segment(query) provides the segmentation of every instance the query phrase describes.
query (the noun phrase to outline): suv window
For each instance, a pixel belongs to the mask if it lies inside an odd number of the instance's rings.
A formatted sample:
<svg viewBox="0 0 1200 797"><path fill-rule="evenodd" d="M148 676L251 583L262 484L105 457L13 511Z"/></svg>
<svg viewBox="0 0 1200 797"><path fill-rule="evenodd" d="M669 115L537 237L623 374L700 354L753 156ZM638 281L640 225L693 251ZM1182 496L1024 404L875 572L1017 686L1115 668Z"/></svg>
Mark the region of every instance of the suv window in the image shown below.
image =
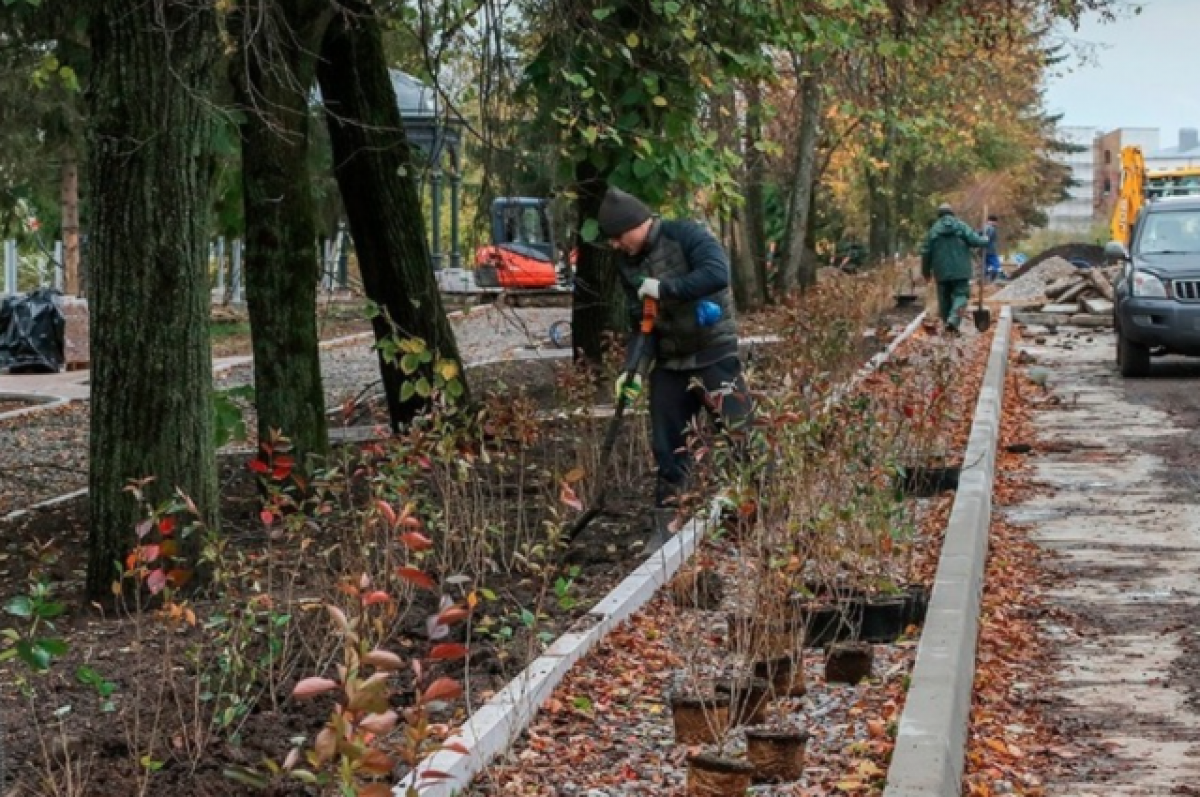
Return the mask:
<svg viewBox="0 0 1200 797"><path fill-rule="evenodd" d="M1200 209L1152 213L1146 214L1140 225L1135 250L1137 254L1195 253L1200 255Z"/></svg>

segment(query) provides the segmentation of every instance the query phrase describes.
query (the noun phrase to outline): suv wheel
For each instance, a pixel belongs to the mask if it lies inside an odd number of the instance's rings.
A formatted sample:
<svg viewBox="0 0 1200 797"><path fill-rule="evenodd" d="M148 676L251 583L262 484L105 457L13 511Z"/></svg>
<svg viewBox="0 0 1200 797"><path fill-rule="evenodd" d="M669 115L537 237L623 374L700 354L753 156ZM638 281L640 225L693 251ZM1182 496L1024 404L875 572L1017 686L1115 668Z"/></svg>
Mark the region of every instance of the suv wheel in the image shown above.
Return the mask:
<svg viewBox="0 0 1200 797"><path fill-rule="evenodd" d="M1142 378L1148 376L1150 371L1150 355L1149 348L1129 340L1122 334L1119 325L1116 330L1116 336L1117 362L1120 374L1127 378Z"/></svg>

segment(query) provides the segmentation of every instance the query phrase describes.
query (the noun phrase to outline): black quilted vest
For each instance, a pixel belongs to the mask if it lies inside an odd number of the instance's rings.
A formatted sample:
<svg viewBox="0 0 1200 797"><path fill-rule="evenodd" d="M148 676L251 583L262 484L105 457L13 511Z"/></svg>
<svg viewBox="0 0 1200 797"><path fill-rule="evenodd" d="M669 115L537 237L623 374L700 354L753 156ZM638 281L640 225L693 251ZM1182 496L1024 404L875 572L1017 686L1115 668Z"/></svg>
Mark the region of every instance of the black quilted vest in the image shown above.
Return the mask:
<svg viewBox="0 0 1200 797"><path fill-rule="evenodd" d="M699 365L705 365L737 351L738 340L732 295L728 287L699 300L692 301L664 298L659 303L659 314L655 326L658 364L668 367L696 367L696 362L671 362L683 360L700 360ZM664 281L687 274L690 270L681 245L663 230L663 222L657 220L650 233L647 252L638 259L622 258L620 267L626 285L637 286L644 275ZM714 302L721 307L721 319L711 326L700 327L696 319L697 304L703 300ZM718 356L705 357L705 353Z"/></svg>

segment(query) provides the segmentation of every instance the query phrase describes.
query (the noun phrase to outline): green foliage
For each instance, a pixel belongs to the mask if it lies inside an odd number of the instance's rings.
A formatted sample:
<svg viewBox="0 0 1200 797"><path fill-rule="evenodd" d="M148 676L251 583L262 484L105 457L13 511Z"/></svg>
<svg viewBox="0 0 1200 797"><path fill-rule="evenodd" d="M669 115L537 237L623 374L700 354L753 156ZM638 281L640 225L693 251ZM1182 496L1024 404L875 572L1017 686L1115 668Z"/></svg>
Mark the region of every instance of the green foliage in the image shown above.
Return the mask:
<svg viewBox="0 0 1200 797"><path fill-rule="evenodd" d="M235 441L244 441L247 437L247 433L243 408L237 400L254 402L254 387L247 385L213 392L214 446L219 449Z"/></svg>
<svg viewBox="0 0 1200 797"><path fill-rule="evenodd" d="M535 55L525 71L526 87L538 100L538 126L548 125L558 133L558 180L569 185L584 171L592 171L613 184L632 190L652 205L687 204L699 188L711 188L718 197L730 198L737 192L730 173L740 160L735 154L717 147L716 134L701 122L706 91L717 90L732 76L766 70L768 63L758 43L737 39L737 34L761 29L768 16L755 4L721 0L719 8L670 0L612 0L599 8L574 0L559 0L546 18L548 29L540 31ZM582 233L594 236L595 227L587 226Z"/></svg>
<svg viewBox="0 0 1200 797"><path fill-rule="evenodd" d="M100 700L102 713L110 713L116 710L112 697L116 690L116 684L105 679L99 672L88 666L79 666L75 673L76 680L83 685L92 687Z"/></svg>
<svg viewBox="0 0 1200 797"><path fill-rule="evenodd" d="M38 632L42 625L53 632L54 628L52 621L65 613L65 604L53 599L53 587L46 581L40 580L31 584L26 594L15 596L6 603L4 609L9 615L28 622L28 627L23 631L11 628L0 631L0 635L6 642L6 647L0 654L0 662L18 658L32 671L38 673L47 671L54 660L66 654L68 647L62 639L44 637Z"/></svg>

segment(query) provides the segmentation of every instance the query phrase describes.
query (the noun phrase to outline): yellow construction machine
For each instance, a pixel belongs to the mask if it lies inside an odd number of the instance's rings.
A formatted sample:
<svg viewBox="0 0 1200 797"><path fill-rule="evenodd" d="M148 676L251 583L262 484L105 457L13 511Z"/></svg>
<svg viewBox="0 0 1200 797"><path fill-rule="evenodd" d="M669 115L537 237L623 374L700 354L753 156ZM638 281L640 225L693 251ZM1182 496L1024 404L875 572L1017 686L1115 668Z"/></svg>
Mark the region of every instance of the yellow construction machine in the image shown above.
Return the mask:
<svg viewBox="0 0 1200 797"><path fill-rule="evenodd" d="M1200 195L1200 166L1190 166L1167 169L1147 170L1141 147L1127 146L1120 151L1121 171L1118 196L1110 224L1111 240L1119 242L1128 249L1131 244L1132 231L1140 210L1146 202L1162 197Z"/></svg>

